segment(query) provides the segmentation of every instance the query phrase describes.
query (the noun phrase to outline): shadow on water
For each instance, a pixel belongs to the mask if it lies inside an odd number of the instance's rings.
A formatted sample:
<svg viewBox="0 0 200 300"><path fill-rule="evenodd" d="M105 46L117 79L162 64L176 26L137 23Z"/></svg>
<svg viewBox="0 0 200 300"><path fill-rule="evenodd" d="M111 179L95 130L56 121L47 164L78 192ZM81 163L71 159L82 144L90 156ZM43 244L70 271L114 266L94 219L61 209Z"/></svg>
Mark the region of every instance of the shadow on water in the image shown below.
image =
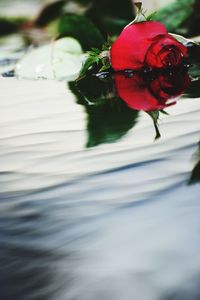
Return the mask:
<svg viewBox="0 0 200 300"><path fill-rule="evenodd" d="M55 275L54 277L55 270L53 266L58 259L58 256L47 253L44 251L37 249L25 247L22 246L18 248L17 246L7 245L1 245L0 258L1 269L0 282L1 288L1 292L0 299L14 299L18 300L35 299L41 300L54 299L57 288L53 288L55 285Z"/></svg>
<svg viewBox="0 0 200 300"><path fill-rule="evenodd" d="M41 300L58 299L60 293L64 290L67 297L68 284L72 288L73 276L73 272L70 266L74 258L74 254L70 249L66 250L63 246L66 242L64 239L61 244L57 238L57 244L54 234L55 227L59 226L59 220L53 230L52 225L54 219L49 218L46 213L41 212L34 212L35 206L33 200L32 204L27 202L22 205L16 205L15 208L9 210L10 215L6 213L5 216L0 218L0 225L1 231L0 238L1 242L0 257L0 300L12 300L10 299L22 300L34 299ZM51 238L55 240L51 245ZM35 193L32 198L36 198ZM15 197L13 201L19 198Z"/></svg>

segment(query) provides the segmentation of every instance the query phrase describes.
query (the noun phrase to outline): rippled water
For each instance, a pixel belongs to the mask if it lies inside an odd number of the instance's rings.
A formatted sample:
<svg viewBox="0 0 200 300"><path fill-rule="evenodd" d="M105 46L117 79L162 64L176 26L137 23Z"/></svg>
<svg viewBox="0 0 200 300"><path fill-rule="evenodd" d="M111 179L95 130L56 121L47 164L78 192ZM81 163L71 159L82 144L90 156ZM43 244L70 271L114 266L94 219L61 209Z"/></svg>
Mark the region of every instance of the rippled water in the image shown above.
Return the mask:
<svg viewBox="0 0 200 300"><path fill-rule="evenodd" d="M115 300L200 299L200 263L200 219L199 184L189 184L192 172L198 162L199 152L199 133L200 99L181 99L178 104L167 109L170 115L162 115L160 122L161 139L154 142L154 128L148 115L142 112L137 115L137 123L132 122L114 141L105 130L110 125L104 122L103 113L100 109L88 115L84 106L77 104L75 97L64 82L46 81L28 81L9 78L0 78L1 97L0 104L0 273L0 300L52 299L61 300L93 300L101 299ZM91 127L95 136L98 132L99 140L92 144L87 144L91 138ZM97 119L103 121L96 129L95 124ZM116 123L113 130L119 131Z"/></svg>

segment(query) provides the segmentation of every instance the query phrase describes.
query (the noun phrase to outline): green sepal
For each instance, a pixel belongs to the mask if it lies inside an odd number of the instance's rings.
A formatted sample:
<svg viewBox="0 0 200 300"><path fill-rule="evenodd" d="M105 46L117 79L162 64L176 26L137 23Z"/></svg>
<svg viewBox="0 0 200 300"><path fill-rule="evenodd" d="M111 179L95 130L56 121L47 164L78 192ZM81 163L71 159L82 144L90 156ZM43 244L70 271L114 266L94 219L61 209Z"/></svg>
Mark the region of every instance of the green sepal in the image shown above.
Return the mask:
<svg viewBox="0 0 200 300"><path fill-rule="evenodd" d="M152 21L155 17L157 13L157 11L155 11L153 12L146 17L146 21Z"/></svg>
<svg viewBox="0 0 200 300"><path fill-rule="evenodd" d="M144 22L147 21L146 17L143 11L142 4L142 2L136 2L135 5L137 9L137 11L135 19L128 24L125 28L127 28L127 27L136 23Z"/></svg>
<svg viewBox="0 0 200 300"><path fill-rule="evenodd" d="M161 136L158 126L159 112L158 110L154 111L146 111L147 114L152 118L154 127L156 133L155 138L155 140L159 139Z"/></svg>
<svg viewBox="0 0 200 300"><path fill-rule="evenodd" d="M96 74L100 72L106 71L110 69L111 67L111 65L109 57L109 52L111 45L111 40L109 39L108 38L107 42L102 45L102 49L94 48L87 52L87 58L82 67L79 75L78 79L85 77L90 69L94 69Z"/></svg>

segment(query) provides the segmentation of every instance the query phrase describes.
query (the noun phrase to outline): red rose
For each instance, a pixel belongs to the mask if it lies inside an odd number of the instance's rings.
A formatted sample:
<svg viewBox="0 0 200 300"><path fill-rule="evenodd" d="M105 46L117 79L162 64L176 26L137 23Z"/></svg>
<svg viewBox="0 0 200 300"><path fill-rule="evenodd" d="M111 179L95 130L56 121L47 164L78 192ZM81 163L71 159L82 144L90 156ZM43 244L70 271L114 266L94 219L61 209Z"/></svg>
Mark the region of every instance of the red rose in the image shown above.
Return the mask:
<svg viewBox="0 0 200 300"><path fill-rule="evenodd" d="M148 79L146 82L148 89L157 100L158 104L161 103L167 103L167 99L172 99L183 94L187 89L190 86L191 80L188 74L188 73L183 70L179 69L180 70L175 70L174 72L168 73L164 73L160 72L155 75L153 79Z"/></svg>
<svg viewBox="0 0 200 300"><path fill-rule="evenodd" d="M135 73L132 77L128 78L123 75L125 74L117 73L115 74L114 78L116 90L119 97L126 102L129 107L138 110L150 111L161 110L168 106L172 105L176 103L175 101L169 103L168 100L176 97L184 92L188 87L190 83L190 79L188 74L184 70L179 70L170 74L166 73L157 73L151 79L150 77L146 78L142 77L139 73Z"/></svg>
<svg viewBox="0 0 200 300"><path fill-rule="evenodd" d="M137 23L130 25L124 29L120 35L117 39L112 45L110 54L111 56L111 65L115 71L130 69L135 70L139 70L143 68L151 69L154 68L165 68L177 66L181 63L183 57L187 57L187 48L176 40L169 34L168 34L164 25L158 22L152 21L147 21L145 22Z"/></svg>

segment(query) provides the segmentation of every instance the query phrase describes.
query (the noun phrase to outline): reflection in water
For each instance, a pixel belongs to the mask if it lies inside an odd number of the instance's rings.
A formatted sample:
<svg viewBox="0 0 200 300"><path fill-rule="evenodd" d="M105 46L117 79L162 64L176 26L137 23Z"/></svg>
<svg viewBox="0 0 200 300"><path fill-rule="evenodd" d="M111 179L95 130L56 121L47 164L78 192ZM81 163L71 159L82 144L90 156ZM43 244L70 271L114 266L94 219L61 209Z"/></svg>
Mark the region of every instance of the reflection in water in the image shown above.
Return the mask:
<svg viewBox="0 0 200 300"><path fill-rule="evenodd" d="M200 67L200 63L196 64L195 64L190 67L190 75L192 79L191 85L190 86L187 90L185 96L185 97L196 98L200 97Z"/></svg>
<svg viewBox="0 0 200 300"><path fill-rule="evenodd" d="M119 101L118 97L114 94L113 89L112 81L109 79L108 81L104 82L100 80L96 77L92 76L93 77L85 78L80 81L77 86L75 83L70 83L70 87L72 91L76 94L77 99L77 103L84 106L87 114L87 128L88 134L87 147L93 147L98 145L102 143L115 142L123 136L135 125L137 120L138 112L131 109L123 102Z"/></svg>
<svg viewBox="0 0 200 300"><path fill-rule="evenodd" d="M124 76L124 74L115 74L114 77L115 84L118 95L126 102L128 106L134 109L139 110L149 111L162 110L167 107L177 102L173 102L169 103L168 101L184 93L190 84L190 78L188 74L187 69L180 68L168 72L164 71L160 71L150 74L146 74L142 75L138 73L129 74L129 76Z"/></svg>
<svg viewBox="0 0 200 300"><path fill-rule="evenodd" d="M183 94L190 85L191 81L187 68L183 66L169 71L160 71L147 73L127 72L116 72L111 79L111 76L106 77L99 75L99 77L95 76L86 77L76 82L71 82L69 85L73 93L76 95L78 103L85 106L88 118L88 138L87 147L92 147L103 143L116 141L128 132L136 123L139 110L147 112L153 121L156 133L156 139L160 137L160 133L157 124L159 116L159 112L165 113L164 109L176 103L175 98Z"/></svg>
<svg viewBox="0 0 200 300"><path fill-rule="evenodd" d="M197 162L194 168L193 168L189 182L189 184L200 183L200 143L199 141L198 147L198 151L195 156L195 160L197 160Z"/></svg>

